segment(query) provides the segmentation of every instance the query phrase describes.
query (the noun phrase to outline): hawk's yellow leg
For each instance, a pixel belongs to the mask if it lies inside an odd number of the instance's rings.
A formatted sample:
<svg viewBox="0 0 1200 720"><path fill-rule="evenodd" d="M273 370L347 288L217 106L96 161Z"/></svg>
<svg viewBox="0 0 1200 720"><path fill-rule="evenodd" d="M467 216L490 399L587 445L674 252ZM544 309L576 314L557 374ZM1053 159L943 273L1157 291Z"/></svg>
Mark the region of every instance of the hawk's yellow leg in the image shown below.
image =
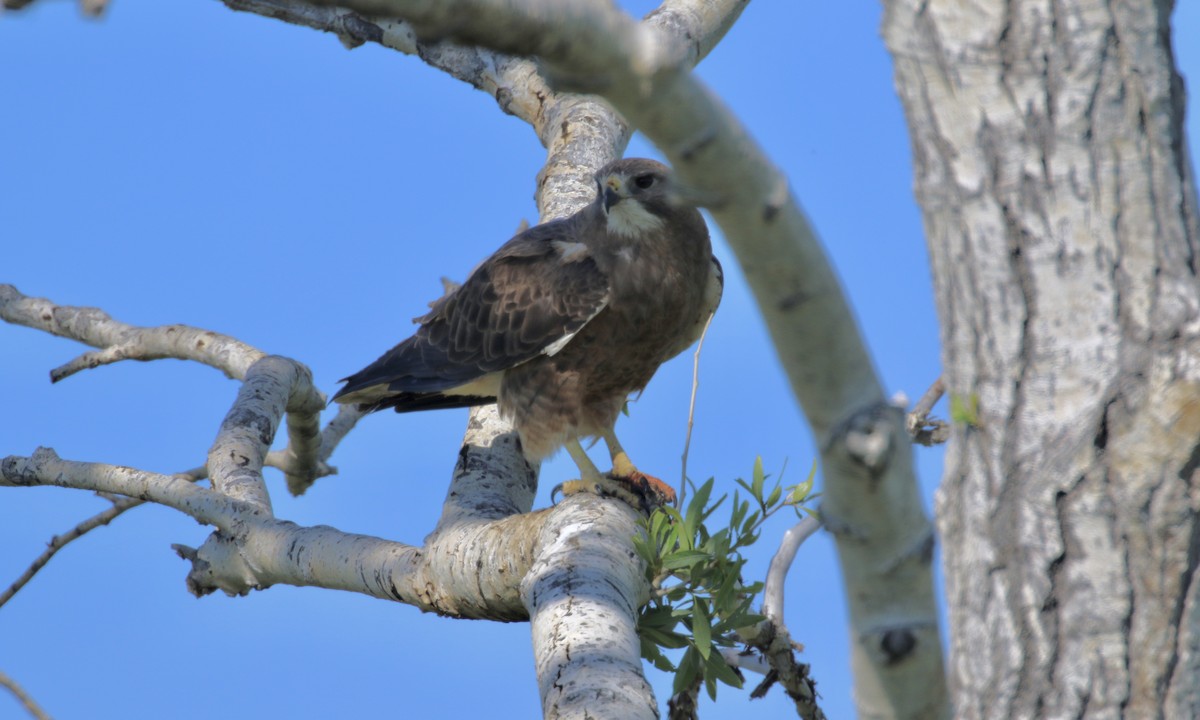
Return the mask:
<svg viewBox="0 0 1200 720"><path fill-rule="evenodd" d="M615 436L615 431L610 428L601 434L609 450L614 465L610 475L615 478L623 480L635 493L644 498L648 498L648 503L658 505L675 502L676 494L673 488L658 478L645 474L636 468Z"/></svg>
<svg viewBox="0 0 1200 720"><path fill-rule="evenodd" d="M642 506L642 500L625 485L602 474L588 456L577 439L572 438L565 442L565 447L580 471L580 479L563 482L562 491L564 495L587 492L603 496L617 496L635 508Z"/></svg>
<svg viewBox="0 0 1200 720"><path fill-rule="evenodd" d="M583 490L583 488L570 489L573 483L590 484L597 484L604 481L604 477L588 456L577 439L572 438L565 442L565 447L580 471L580 479L566 483L564 487L564 493L569 494Z"/></svg>
<svg viewBox="0 0 1200 720"><path fill-rule="evenodd" d="M638 471L617 439L614 430L610 429L603 433L602 436L608 448L612 461L612 475L627 478L635 477Z"/></svg>
<svg viewBox="0 0 1200 720"><path fill-rule="evenodd" d="M675 490L657 478L644 474L635 467L611 429L602 434L613 462L613 470L606 475L599 472L576 438L566 441L565 446L580 471L581 479L565 482L562 486L562 493L566 495L582 492L590 492L598 495L619 497L632 506L649 512L656 507L675 500Z"/></svg>

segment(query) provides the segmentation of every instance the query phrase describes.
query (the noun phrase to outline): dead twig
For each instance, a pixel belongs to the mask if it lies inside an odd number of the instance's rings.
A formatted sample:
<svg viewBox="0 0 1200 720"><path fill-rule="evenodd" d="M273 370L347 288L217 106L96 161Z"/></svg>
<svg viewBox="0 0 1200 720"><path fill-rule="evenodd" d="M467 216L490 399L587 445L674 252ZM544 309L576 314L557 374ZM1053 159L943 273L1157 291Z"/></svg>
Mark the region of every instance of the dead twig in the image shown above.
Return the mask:
<svg viewBox="0 0 1200 720"><path fill-rule="evenodd" d="M68 544L95 529L107 525L125 512L142 504L146 501L125 497L118 496L109 498L113 506L79 523L67 532L53 536L47 544L46 548L30 565L0 596L0 607L2 607L24 587L54 556ZM208 476L205 468L199 467L176 475L195 482Z"/></svg>
<svg viewBox="0 0 1200 720"><path fill-rule="evenodd" d="M944 443L950 438L950 425L944 421L929 416L930 411L944 393L944 383L940 376L929 388L906 417L906 428L914 442L926 446Z"/></svg>
<svg viewBox="0 0 1200 720"><path fill-rule="evenodd" d="M0 686L7 688L30 714L30 715L38 720L51 720L51 718L16 681L3 672L0 672Z"/></svg>
<svg viewBox="0 0 1200 720"><path fill-rule="evenodd" d="M708 316L693 355L693 374L691 390L685 443L682 455L682 473L681 482L678 494L678 506L682 507L685 499L688 480L687 475L687 466L694 421L694 414L698 385L699 360L705 338L715 313Z"/></svg>

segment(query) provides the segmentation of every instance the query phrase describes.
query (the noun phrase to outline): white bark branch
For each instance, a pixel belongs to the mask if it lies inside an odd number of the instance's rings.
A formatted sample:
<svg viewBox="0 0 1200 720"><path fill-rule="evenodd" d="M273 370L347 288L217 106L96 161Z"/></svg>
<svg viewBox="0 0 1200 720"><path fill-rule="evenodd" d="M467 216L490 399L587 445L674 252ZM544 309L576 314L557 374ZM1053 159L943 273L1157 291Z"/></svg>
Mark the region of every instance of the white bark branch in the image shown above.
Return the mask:
<svg viewBox="0 0 1200 720"><path fill-rule="evenodd" d="M636 626L639 607L647 600L648 587L643 567L633 548L632 539L639 531L637 512L624 504L586 495L575 495L556 508L542 528L536 562L521 583L522 596L530 614L538 682L545 718L609 718L630 720L658 718L658 713L652 690L644 677Z"/></svg>
<svg viewBox="0 0 1200 720"><path fill-rule="evenodd" d="M262 474L263 464L285 412L289 415L288 427L292 451L299 458L307 460L307 467L315 474L319 439L319 414L325 403L324 396L313 387L309 370L293 360L276 356L267 356L258 360L247 371L236 400L228 413L208 454L208 470L215 489L229 496L255 505L270 513L270 500Z"/></svg>
<svg viewBox="0 0 1200 720"><path fill-rule="evenodd" d="M815 683L809 675L809 666L796 660L795 652L803 649L792 641L783 616L785 580L799 547L821 527L821 522L814 517L806 517L783 534L780 546L770 564L764 590L762 614L767 618L750 631L739 634L739 638L749 646L746 652L724 651L723 656L730 665L755 671L767 677L752 693L751 697L762 697L773 684L778 682L793 701L799 716L808 720L822 720L826 717L816 701Z"/></svg>
<svg viewBox="0 0 1200 720"><path fill-rule="evenodd" d="M120 323L99 310L57 306L48 301L27 298L10 286L0 286L0 318L97 345L112 343L130 347L132 357L179 357L208 363L245 380L210 450L207 468L215 489L198 488L188 480L124 467L60 460L51 450L39 449L30 459L12 456L0 461L0 485L59 485L160 503L179 510L220 530L199 551L182 550L195 563L188 582L197 595L219 589L236 594L282 582L345 589L412 603L424 609L460 616L520 619L526 615L516 585L533 558L526 538L535 536L539 516L488 523L529 509L536 489L536 470L522 458L510 427L497 418L493 406L474 411L442 519L423 549L347 534L326 528L305 529L273 520L262 474L263 463L271 457L301 480L320 470L334 447L362 414L345 410L321 433L316 433L317 414L325 403L304 367L286 358L268 356L231 338L182 326L139 328ZM267 453L285 411L289 414L290 446L280 453ZM347 568L345 547L363 551L363 556ZM152 352L136 346L139 342L156 349Z"/></svg>
<svg viewBox="0 0 1200 720"><path fill-rule="evenodd" d="M270 510L270 503L260 472L284 410L288 412L289 445L286 456L274 455L288 477L289 486L305 490L317 477L328 473L324 461L356 418L347 415L334 427L341 435L331 435L327 454L321 457L323 437L319 430L319 415L325 404L324 398L312 385L309 370L291 360L267 357L264 353L231 337L182 325L139 327L120 322L98 309L57 305L46 299L26 297L11 285L0 285L0 319L99 347L100 351L85 354L51 372L52 381L60 380L78 371L125 359L149 360L169 358L191 360L219 369L231 378L246 381L209 454L208 471L217 489Z"/></svg>
<svg viewBox="0 0 1200 720"><path fill-rule="evenodd" d="M590 201L593 191L591 172L622 152L631 132L624 119L603 101L591 96L554 91L534 61L478 46L453 42L437 34L422 41L412 25L388 13L361 12L302 0L222 0L229 7L336 34L348 48L370 41L407 54L418 55L426 63L494 97L500 109L529 123L549 153L539 180L537 197L540 217L545 220L564 216ZM693 66L710 52L738 18L749 0L668 0L645 18L644 26L657 29L657 40L671 45L672 53Z"/></svg>
<svg viewBox="0 0 1200 720"><path fill-rule="evenodd" d="M290 445L282 450L269 452L264 460L264 466L277 468L285 473L289 491L296 496L302 495L317 479L337 472L336 468L328 464L328 460L340 442L365 414L354 406L339 405L337 414L316 437L310 439L307 433L288 433L300 441L300 447L294 448Z"/></svg>
<svg viewBox="0 0 1200 720"><path fill-rule="evenodd" d="M68 544L95 529L107 525L125 512L145 503L144 501L131 498L102 494L113 503L110 507L77 524L67 532L53 536L42 553L32 561L30 565L0 596L0 608L10 600L61 550ZM206 470L202 467L175 475L193 482L208 476Z"/></svg>
<svg viewBox="0 0 1200 720"><path fill-rule="evenodd" d="M9 456L0 461L0 486L25 486L44 485L112 493L164 505L180 511L200 521L228 532L233 530L236 522L261 513L260 508L228 497L216 491L199 487L185 479L126 467L96 463L85 463L62 460L50 448L38 448L31 457Z"/></svg>
<svg viewBox="0 0 1200 720"><path fill-rule="evenodd" d="M0 486L50 485L110 493L166 505L219 529L200 549L177 548L194 566L188 577L190 590L199 595L218 590L237 595L279 583L346 590L411 604L421 609L459 617L520 620L528 617L518 586L540 552L538 537L550 537L540 530L551 513L546 511L509 516L499 520L473 520L464 512L448 513L455 520L442 524L421 548L321 527L306 528L273 518L259 506L231 498L179 476L166 476L124 467L61 460L49 449L38 449L31 458L11 456L0 461ZM480 462L464 452L456 481L475 475L497 477L495 470L465 467ZM564 508L588 499L572 500Z"/></svg>
<svg viewBox="0 0 1200 720"><path fill-rule="evenodd" d="M806 413L822 450L826 479L824 513L836 522L838 546L850 607L857 698L864 716L940 717L948 714L929 553L912 553L900 564L878 562L916 539L931 537L913 473L911 450L900 412L890 410L855 321L827 259L784 179L733 116L687 71L687 43L672 41L647 24L638 24L609 4L579 0L515 3L498 0L463 0L435 3L418 0L347 0L344 4L364 12L406 18L421 39L452 37L509 53L539 56L561 87L601 94L664 152L682 178L709 207L731 245L754 292L796 396Z"/></svg>
<svg viewBox="0 0 1200 720"><path fill-rule="evenodd" d="M127 511L142 505L146 501L125 497L112 497L107 493L103 493L112 502L112 506L79 523L66 532L53 536L42 553L31 562L29 567L0 594L0 608L13 598L61 550L94 529L108 525ZM318 466L321 475L331 474L336 470L324 463L336 446L362 414L349 407L342 407L340 412L328 425L322 435L320 458ZM288 472L290 466L305 467L286 450L269 453L265 464ZM201 467L175 475L193 482L207 477L207 468ZM291 489L291 474L289 474L289 489Z"/></svg>
<svg viewBox="0 0 1200 720"><path fill-rule="evenodd" d="M805 518L784 533L779 548L770 563L764 586L762 614L781 628L786 628L783 614L785 581L800 546L821 528L821 522L816 518L810 516Z"/></svg>
<svg viewBox="0 0 1200 720"><path fill-rule="evenodd" d="M519 620L529 617L520 597L518 584L536 557L535 539L547 513L528 513L537 490L537 469L522 457L515 434L490 405L473 409L439 523L419 548L321 528L276 530L260 539L246 539L238 549L242 556L230 556L225 539L212 538L199 553L213 567L223 568L224 577L215 585L223 590L240 592L274 583L301 584L344 589L408 603L427 611L460 617ZM245 574L243 565L256 567L254 583L237 584ZM200 582L198 586L211 589L213 585Z"/></svg>
<svg viewBox="0 0 1200 720"><path fill-rule="evenodd" d="M137 327L114 320L107 313L95 308L59 306L46 299L26 297L11 285L0 284L0 319L78 341L108 351L99 363L84 359L97 354L88 353L56 370L51 380L59 380L79 370L125 359L147 360L169 358L192 360L220 370L229 378L242 379L251 365L265 355L261 351L227 336L182 325L173 325L150 328Z"/></svg>

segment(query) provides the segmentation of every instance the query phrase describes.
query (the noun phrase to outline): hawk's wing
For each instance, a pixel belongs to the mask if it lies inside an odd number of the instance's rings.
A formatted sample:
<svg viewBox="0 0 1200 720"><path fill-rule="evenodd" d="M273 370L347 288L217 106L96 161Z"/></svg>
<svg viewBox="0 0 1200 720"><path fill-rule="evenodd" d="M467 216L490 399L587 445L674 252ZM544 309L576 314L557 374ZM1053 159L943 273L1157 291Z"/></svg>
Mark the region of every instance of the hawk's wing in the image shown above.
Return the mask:
<svg viewBox="0 0 1200 720"><path fill-rule="evenodd" d="M376 409L389 406L402 410L475 404L494 395L495 389L480 380L543 354L554 354L608 303L609 281L585 246L575 240L575 223L559 221L533 227L513 238L474 270L463 285L434 303L430 313L415 320L420 326L416 333L363 370L345 379L347 384L333 398L339 402L364 404ZM453 399L464 394L477 398L475 403Z"/></svg>

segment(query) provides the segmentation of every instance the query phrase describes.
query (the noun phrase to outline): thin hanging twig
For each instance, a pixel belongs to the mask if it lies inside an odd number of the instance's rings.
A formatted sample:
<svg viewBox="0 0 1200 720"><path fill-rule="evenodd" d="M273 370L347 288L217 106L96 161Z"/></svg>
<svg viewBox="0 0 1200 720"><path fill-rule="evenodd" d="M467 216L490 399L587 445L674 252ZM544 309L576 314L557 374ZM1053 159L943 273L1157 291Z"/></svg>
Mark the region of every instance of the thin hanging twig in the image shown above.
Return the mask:
<svg viewBox="0 0 1200 720"><path fill-rule="evenodd" d="M687 466L694 421L695 404L698 387L698 378L699 360L705 337L715 313L711 313L706 321L693 356L693 376L684 449L682 455L682 474L678 497L678 504L681 508L685 501L688 480L687 475Z"/></svg>

